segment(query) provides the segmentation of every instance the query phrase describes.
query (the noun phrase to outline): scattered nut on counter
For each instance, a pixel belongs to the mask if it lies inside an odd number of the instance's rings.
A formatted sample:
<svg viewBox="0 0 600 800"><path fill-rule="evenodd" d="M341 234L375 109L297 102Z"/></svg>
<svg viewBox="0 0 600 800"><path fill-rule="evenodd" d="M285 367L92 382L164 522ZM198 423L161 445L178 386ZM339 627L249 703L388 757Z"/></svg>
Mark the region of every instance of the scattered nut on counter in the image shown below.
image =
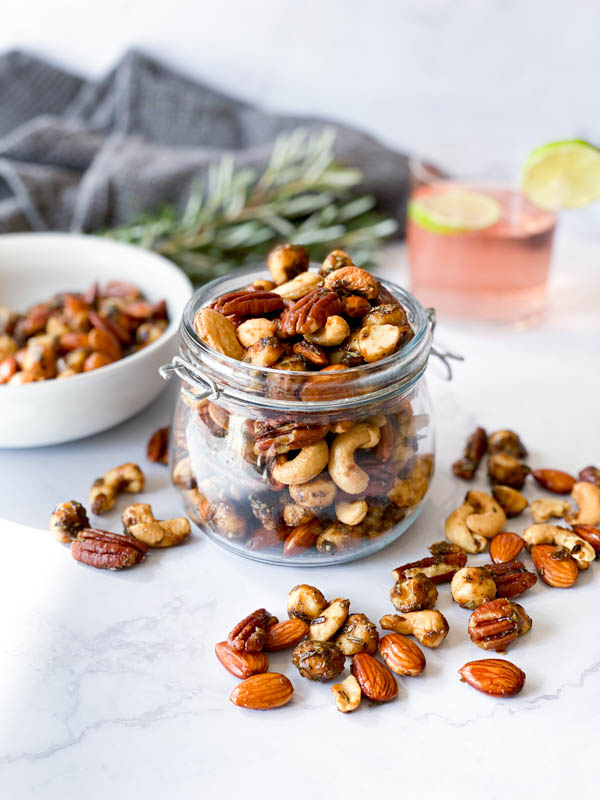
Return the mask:
<svg viewBox="0 0 600 800"><path fill-rule="evenodd" d="M158 520L153 517L151 505L143 503L136 503L127 506L122 515L122 520L124 532L133 536L137 539L144 542L151 547L160 548L170 547L179 544L189 536L191 531L190 523L186 517L180 517L167 520Z"/></svg>
<svg viewBox="0 0 600 800"><path fill-rule="evenodd" d="M476 689L486 694L497 697L509 697L518 694L523 688L526 678L525 672L512 663L503 659L483 659L469 662L458 670L462 681L467 683Z"/></svg>
<svg viewBox="0 0 600 800"><path fill-rule="evenodd" d="M17 385L57 378L61 379L100 368L136 352L155 341L163 334L168 324L167 306L164 300L151 305L137 287L118 281L111 281L101 288L96 283L85 292L63 292L33 306L22 314L0 308L0 384Z"/></svg>
<svg viewBox="0 0 600 800"><path fill-rule="evenodd" d="M137 464L129 462L114 468L105 473L102 477L95 480L90 490L89 497L92 513L98 515L102 515L114 507L118 494L122 492L129 493L137 493L142 492L145 484L145 475Z"/></svg>

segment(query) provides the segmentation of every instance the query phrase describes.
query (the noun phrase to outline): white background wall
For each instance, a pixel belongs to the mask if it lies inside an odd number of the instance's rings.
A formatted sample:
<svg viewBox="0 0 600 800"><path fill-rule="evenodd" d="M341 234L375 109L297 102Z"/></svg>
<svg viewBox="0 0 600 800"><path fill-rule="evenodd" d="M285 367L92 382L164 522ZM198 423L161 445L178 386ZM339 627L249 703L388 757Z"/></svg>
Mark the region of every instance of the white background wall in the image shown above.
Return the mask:
<svg viewBox="0 0 600 800"><path fill-rule="evenodd" d="M389 143L428 155L449 153L459 146L478 146L501 157L525 153L529 146L559 137L586 136L600 141L600 0L352 0L95 0L23 0L4 4L0 29L0 49L25 47L90 76L100 76L128 46L140 46L197 77L249 100L277 109L330 115L368 129Z"/></svg>

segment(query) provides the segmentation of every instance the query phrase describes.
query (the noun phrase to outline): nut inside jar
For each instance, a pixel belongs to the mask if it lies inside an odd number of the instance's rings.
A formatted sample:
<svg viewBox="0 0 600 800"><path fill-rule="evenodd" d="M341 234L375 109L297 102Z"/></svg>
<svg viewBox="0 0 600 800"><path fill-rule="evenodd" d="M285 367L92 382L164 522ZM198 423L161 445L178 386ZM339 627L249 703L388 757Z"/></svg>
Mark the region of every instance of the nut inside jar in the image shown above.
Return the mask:
<svg viewBox="0 0 600 800"><path fill-rule="evenodd" d="M239 552L263 560L318 562L346 560L381 547L404 520L409 525L426 493L433 474L434 458L427 392L422 377L431 339L423 310L409 294L397 289L399 300L367 271L341 260L345 265L324 275L306 269L290 278L296 288L293 293L263 290L265 273L254 273L248 284L222 280L223 289L202 290L191 302L181 353L211 379L218 392L207 398L199 387L182 384L174 428L171 463L174 483L180 489L188 515L214 539ZM348 297L358 297L369 309L362 317L346 313ZM283 288L279 270L272 280ZM380 326L382 341L372 334ZM365 341L377 345L365 349Z"/></svg>

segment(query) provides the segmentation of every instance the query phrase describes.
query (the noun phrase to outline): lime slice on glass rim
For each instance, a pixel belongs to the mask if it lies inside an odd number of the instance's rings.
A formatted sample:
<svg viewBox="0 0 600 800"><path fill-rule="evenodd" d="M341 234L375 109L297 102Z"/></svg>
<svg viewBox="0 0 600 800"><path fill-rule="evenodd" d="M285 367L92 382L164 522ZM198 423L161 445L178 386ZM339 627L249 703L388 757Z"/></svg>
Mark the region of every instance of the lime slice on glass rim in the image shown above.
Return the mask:
<svg viewBox="0 0 600 800"><path fill-rule="evenodd" d="M571 140L546 144L534 150L527 159L523 168L521 183L523 193L531 203L544 210L556 211L561 208L578 208L600 198L600 150L584 141L578 140Z"/></svg>
<svg viewBox="0 0 600 800"><path fill-rule="evenodd" d="M422 227L435 233L448 234L481 230L497 223L501 215L501 207L495 199L485 194L465 189L451 188L441 188L428 194L411 200L408 207L408 215L411 220Z"/></svg>

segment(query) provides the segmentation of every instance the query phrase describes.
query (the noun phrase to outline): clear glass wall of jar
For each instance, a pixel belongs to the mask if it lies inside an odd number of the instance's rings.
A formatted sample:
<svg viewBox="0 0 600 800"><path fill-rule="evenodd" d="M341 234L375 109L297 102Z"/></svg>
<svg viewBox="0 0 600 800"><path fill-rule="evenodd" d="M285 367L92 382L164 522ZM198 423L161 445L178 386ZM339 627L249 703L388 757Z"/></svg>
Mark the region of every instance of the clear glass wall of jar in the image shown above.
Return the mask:
<svg viewBox="0 0 600 800"><path fill-rule="evenodd" d="M198 311L224 293L265 275L264 270L249 270L216 280L198 290L185 308L180 329L180 355L169 368L182 378L173 427L171 459L173 483L180 493L187 514L215 543L242 556L271 563L315 566L349 561L376 552L400 536L416 519L428 489L434 470L434 438L429 399L424 373L432 345L431 325L425 310L412 295L390 283L380 282L404 307L415 335L403 349L380 361L338 371L300 372L258 367L223 356L207 346L195 332L194 319Z"/></svg>

